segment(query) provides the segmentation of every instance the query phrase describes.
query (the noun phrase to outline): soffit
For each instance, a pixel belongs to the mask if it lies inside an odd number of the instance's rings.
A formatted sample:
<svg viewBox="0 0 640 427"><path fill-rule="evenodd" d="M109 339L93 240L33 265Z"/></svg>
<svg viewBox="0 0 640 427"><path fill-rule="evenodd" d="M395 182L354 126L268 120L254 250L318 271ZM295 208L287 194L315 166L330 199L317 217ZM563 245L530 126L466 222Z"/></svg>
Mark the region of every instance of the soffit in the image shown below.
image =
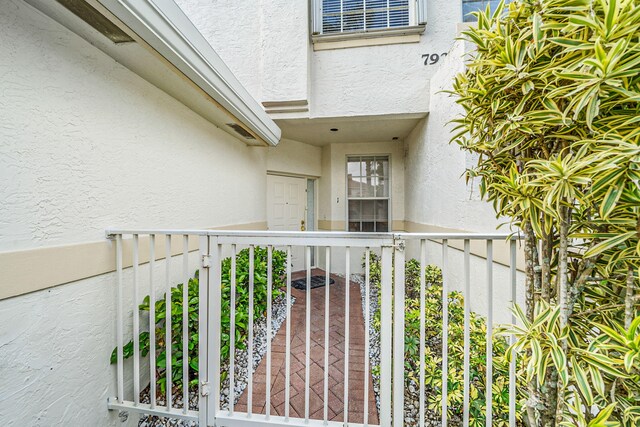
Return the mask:
<svg viewBox="0 0 640 427"><path fill-rule="evenodd" d="M313 145L320 146L337 143L349 143L393 141L402 142L422 119L427 116L424 114L398 114L397 115L369 116L325 118L278 119L274 120L282 130L283 138L291 139ZM332 132L331 129L339 129Z"/></svg>

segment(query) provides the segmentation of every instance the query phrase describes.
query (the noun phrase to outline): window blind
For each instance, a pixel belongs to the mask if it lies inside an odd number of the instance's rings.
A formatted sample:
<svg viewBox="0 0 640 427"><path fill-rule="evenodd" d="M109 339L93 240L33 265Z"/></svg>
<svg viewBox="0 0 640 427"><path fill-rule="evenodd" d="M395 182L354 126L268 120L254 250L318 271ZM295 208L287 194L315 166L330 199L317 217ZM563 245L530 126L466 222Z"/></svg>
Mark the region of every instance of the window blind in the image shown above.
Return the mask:
<svg viewBox="0 0 640 427"><path fill-rule="evenodd" d="M331 34L349 32L359 32L380 29L404 27L411 25L410 18L410 0L315 0L321 3L321 24L320 29L323 34Z"/></svg>

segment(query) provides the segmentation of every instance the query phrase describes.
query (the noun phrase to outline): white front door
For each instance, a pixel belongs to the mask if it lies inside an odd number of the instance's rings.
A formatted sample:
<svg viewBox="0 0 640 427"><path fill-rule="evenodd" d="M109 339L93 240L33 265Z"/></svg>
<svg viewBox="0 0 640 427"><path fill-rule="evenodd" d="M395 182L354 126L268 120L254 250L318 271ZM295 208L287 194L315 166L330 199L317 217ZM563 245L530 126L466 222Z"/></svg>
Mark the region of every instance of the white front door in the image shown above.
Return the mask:
<svg viewBox="0 0 640 427"><path fill-rule="evenodd" d="M300 231L305 229L306 217L306 205L307 199L306 194L307 180L303 178L290 177L274 175L267 175L267 206L268 210L267 215L268 230L277 231ZM293 271L301 270L305 268L304 259L304 248L295 246L292 250Z"/></svg>

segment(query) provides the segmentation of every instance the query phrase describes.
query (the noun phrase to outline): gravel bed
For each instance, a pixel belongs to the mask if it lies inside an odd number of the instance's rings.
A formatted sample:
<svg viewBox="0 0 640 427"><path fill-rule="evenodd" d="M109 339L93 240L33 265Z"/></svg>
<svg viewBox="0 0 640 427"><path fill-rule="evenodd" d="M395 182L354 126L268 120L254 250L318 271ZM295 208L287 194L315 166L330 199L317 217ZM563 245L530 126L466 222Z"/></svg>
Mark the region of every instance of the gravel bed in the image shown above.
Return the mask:
<svg viewBox="0 0 640 427"><path fill-rule="evenodd" d="M248 350L235 349L235 404L239 400L247 385L247 378L249 370L248 355ZM263 317L254 322L253 361L253 372L257 368L265 353L267 337L266 328L266 317ZM138 427L163 427L167 426L186 427L197 427L198 423L194 421L187 421L171 418L144 415L140 419ZM286 296L280 295L274 301L272 307L272 339L277 333L286 318ZM229 378L222 382L221 389L220 408L224 409L228 408L229 392ZM189 409L198 410L198 393L197 388L191 388L189 395ZM182 408L183 404L182 392L173 394L173 407ZM140 398L142 403L150 403L149 386L141 394ZM222 372L228 372L229 366L228 360L222 362L221 366ZM157 398L157 406L166 405L164 397ZM291 306L295 301L295 297L291 297Z"/></svg>
<svg viewBox="0 0 640 427"><path fill-rule="evenodd" d="M370 314L369 337L369 349L370 365L372 368L380 365L380 331L374 327L373 322L375 314L379 309L378 305L378 290L376 286L370 286L370 301L369 308ZM404 408L405 426L412 427L419 425L419 385L412 381L405 385L404 398ZM351 280L359 284L361 293L363 316L366 312L365 295L365 280L363 275L357 274L351 275ZM440 415L426 408L425 415L425 426L440 426L442 422ZM373 386L378 413L380 413L380 379L379 375L372 372ZM450 425L458 425L460 420L456 419L450 419ZM430 344L436 347L441 344L435 342ZM425 390L426 398L429 394L429 390Z"/></svg>

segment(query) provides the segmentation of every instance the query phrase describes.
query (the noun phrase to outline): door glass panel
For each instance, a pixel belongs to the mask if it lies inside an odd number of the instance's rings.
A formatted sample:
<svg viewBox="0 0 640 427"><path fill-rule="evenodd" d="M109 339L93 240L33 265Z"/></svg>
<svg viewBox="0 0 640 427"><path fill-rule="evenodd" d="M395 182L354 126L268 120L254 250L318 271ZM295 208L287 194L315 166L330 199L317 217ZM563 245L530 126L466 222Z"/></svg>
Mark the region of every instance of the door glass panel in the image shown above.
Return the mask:
<svg viewBox="0 0 640 427"><path fill-rule="evenodd" d="M309 232L315 230L315 181L312 179L307 179L307 221L306 228Z"/></svg>
<svg viewBox="0 0 640 427"><path fill-rule="evenodd" d="M358 200L350 200L349 203L349 219L351 220L355 220L359 221L361 218L361 205L362 201Z"/></svg>
<svg viewBox="0 0 640 427"><path fill-rule="evenodd" d="M361 192L360 183L361 179L360 177L356 177L348 176L348 196L351 197L361 197Z"/></svg>
<svg viewBox="0 0 640 427"><path fill-rule="evenodd" d="M347 171L348 175L357 176L361 176L360 160L349 159L348 162Z"/></svg>
<svg viewBox="0 0 640 427"><path fill-rule="evenodd" d="M387 221L388 219L388 200L375 200L376 206L375 210L376 220L381 221Z"/></svg>
<svg viewBox="0 0 640 427"><path fill-rule="evenodd" d="M349 232L360 232L361 230L360 226L360 222L350 221L349 224Z"/></svg>
<svg viewBox="0 0 640 427"><path fill-rule="evenodd" d="M362 222L362 226L361 231L364 232L375 232L375 222Z"/></svg>
<svg viewBox="0 0 640 427"><path fill-rule="evenodd" d="M375 158L373 157L363 157L362 160L362 176L371 176L374 174L375 166Z"/></svg>
<svg viewBox="0 0 640 427"><path fill-rule="evenodd" d="M361 178L362 182L362 186L361 197L374 197L375 195L375 177L367 176L369 177L363 177Z"/></svg>
<svg viewBox="0 0 640 427"><path fill-rule="evenodd" d="M362 221L374 221L376 218L375 214L376 208L376 200L363 200L361 207L361 217Z"/></svg>
<svg viewBox="0 0 640 427"><path fill-rule="evenodd" d="M388 178L384 177L380 176L382 177L375 177L377 178L377 182L375 196L378 197L388 197L389 195L389 182Z"/></svg>

